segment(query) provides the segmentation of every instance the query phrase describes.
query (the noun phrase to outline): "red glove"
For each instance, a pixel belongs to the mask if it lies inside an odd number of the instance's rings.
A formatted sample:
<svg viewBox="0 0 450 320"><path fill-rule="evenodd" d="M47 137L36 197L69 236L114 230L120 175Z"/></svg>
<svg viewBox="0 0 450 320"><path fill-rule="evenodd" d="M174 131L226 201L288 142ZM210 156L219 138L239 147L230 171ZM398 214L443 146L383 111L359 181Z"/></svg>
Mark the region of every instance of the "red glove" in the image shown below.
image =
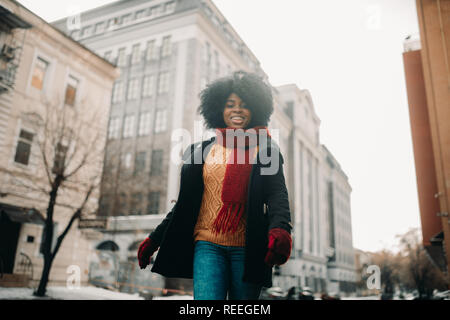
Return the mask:
<svg viewBox="0 0 450 320"><path fill-rule="evenodd" d="M269 236L268 251L266 255L265 260L266 264L270 266L283 264L289 259L292 247L292 239L290 233L285 230L281 228L274 228L269 231Z"/></svg>
<svg viewBox="0 0 450 320"><path fill-rule="evenodd" d="M140 245L138 251L138 257L139 265L141 269L145 269L147 265L151 264L150 263L150 259L151 257L158 248L152 241L148 236Z"/></svg>

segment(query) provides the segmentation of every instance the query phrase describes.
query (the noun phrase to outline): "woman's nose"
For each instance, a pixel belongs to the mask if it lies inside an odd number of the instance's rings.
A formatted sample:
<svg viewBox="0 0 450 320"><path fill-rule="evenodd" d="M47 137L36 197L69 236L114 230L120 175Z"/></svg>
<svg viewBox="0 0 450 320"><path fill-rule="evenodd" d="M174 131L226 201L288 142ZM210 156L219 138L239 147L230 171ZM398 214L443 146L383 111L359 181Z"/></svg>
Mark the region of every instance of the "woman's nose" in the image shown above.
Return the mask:
<svg viewBox="0 0 450 320"><path fill-rule="evenodd" d="M242 108L243 110L243 108L242 104L237 104L233 106L234 111L235 110L239 110L240 112Z"/></svg>

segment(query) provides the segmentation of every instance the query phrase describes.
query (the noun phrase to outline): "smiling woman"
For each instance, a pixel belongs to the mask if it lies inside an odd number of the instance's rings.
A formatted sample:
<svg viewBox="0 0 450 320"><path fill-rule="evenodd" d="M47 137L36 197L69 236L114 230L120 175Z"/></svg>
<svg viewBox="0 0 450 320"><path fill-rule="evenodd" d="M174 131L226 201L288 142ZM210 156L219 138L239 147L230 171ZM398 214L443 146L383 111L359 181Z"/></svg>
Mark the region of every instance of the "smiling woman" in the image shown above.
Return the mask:
<svg viewBox="0 0 450 320"><path fill-rule="evenodd" d="M189 146L183 154L184 163L181 172L179 197L174 207L164 220L142 243L138 251L139 266L145 269L154 253L159 248L152 271L167 277L193 278L194 300L239 300L258 299L262 287L272 287L272 266L284 264L289 258L292 246L289 202L282 165L283 159L276 142L272 140L267 127L273 108L271 89L258 75L239 71L230 76L218 79L206 87L200 94L201 102L199 113L203 115L207 127L216 130L216 137ZM265 174L260 155L267 151L278 165L272 174ZM202 151L205 157L200 165L191 163Z"/></svg>

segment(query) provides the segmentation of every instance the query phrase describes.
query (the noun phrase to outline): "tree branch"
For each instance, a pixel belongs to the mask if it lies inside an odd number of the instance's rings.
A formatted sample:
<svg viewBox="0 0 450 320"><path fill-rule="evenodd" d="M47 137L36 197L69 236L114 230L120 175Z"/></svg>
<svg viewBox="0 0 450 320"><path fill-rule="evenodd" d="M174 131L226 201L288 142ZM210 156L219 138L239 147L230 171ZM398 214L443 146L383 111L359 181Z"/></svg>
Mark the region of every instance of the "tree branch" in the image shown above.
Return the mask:
<svg viewBox="0 0 450 320"><path fill-rule="evenodd" d="M92 183L88 191L87 192L84 200L78 209L75 211L66 227L62 233L58 236L56 244L54 249L52 253L52 260L53 260L57 253L65 237L69 231L73 224L75 220L80 218L82 212L92 193L96 186L96 184Z"/></svg>

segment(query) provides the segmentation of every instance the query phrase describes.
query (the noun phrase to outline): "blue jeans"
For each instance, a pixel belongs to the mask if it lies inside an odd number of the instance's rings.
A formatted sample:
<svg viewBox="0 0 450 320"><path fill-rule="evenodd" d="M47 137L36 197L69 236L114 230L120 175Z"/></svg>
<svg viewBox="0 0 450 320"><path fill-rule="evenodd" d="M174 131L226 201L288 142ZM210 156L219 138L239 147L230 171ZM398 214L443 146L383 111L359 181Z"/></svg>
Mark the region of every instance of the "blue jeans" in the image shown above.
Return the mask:
<svg viewBox="0 0 450 320"><path fill-rule="evenodd" d="M205 241L197 241L195 245L194 256L193 274L194 300L225 300L228 294L228 300L255 300L259 298L262 286L242 281L244 270L244 247L224 246Z"/></svg>

